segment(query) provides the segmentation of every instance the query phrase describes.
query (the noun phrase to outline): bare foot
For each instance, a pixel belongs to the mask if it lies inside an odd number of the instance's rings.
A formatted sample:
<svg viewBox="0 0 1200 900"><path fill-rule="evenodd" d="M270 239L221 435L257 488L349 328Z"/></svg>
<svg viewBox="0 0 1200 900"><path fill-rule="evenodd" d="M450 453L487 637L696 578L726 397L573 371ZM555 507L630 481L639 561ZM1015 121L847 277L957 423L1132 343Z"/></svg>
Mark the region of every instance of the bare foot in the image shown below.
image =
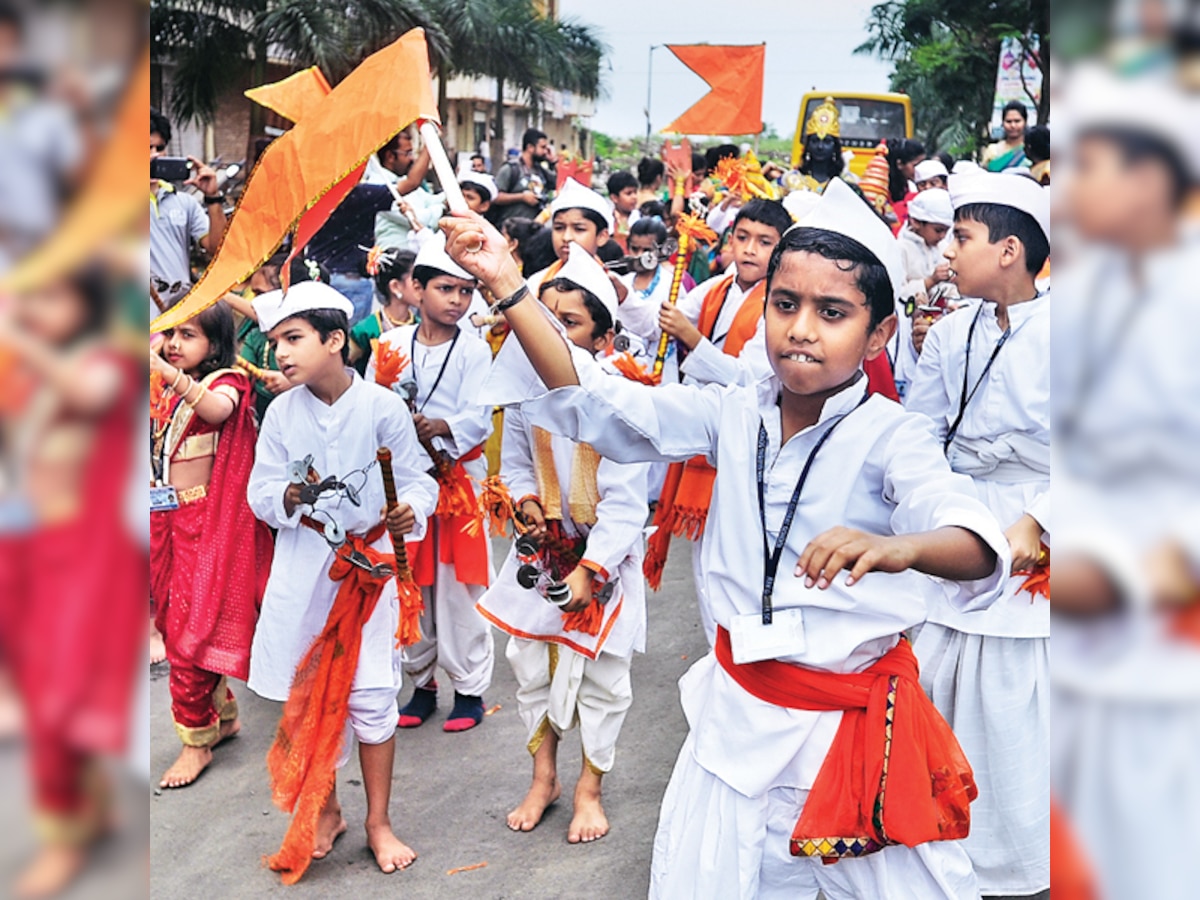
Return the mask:
<svg viewBox="0 0 1200 900"><path fill-rule="evenodd" d="M389 821L376 824L368 824L366 827L368 843L382 872L388 874L405 869L415 861L417 854L395 836Z"/></svg>
<svg viewBox="0 0 1200 900"><path fill-rule="evenodd" d="M348 827L341 813L340 805L335 805L322 810L318 819L315 845L312 855L313 859L324 859L332 849L336 839L346 832Z"/></svg>
<svg viewBox="0 0 1200 900"><path fill-rule="evenodd" d="M160 788L179 788L192 784L212 761L212 753L210 747L199 747L183 746L178 758L167 771L160 781Z"/></svg>
<svg viewBox="0 0 1200 900"><path fill-rule="evenodd" d="M150 628L149 646L150 654L150 661L151 665L157 664L166 660L166 652L164 640L162 635L155 627L152 622Z"/></svg>
<svg viewBox="0 0 1200 900"><path fill-rule="evenodd" d="M218 737L210 746L214 748L226 740L230 739L237 736L241 729L239 718L227 721L220 722L220 729Z"/></svg>
<svg viewBox="0 0 1200 900"><path fill-rule="evenodd" d="M86 860L85 848L64 844L50 844L43 847L18 879L14 887L14 896L21 898L41 898L57 895L73 882L82 869Z"/></svg>
<svg viewBox="0 0 1200 900"><path fill-rule="evenodd" d="M561 796L561 784L556 776L549 779L535 776L528 792L520 804L508 814L506 821L510 830L526 832L533 830L540 822L546 809Z"/></svg>
<svg viewBox="0 0 1200 900"><path fill-rule="evenodd" d="M574 814L568 830L568 841L573 844L592 842L606 835L609 830L609 824L601 804L601 797L597 777L595 785L586 784L582 777L574 793Z"/></svg>

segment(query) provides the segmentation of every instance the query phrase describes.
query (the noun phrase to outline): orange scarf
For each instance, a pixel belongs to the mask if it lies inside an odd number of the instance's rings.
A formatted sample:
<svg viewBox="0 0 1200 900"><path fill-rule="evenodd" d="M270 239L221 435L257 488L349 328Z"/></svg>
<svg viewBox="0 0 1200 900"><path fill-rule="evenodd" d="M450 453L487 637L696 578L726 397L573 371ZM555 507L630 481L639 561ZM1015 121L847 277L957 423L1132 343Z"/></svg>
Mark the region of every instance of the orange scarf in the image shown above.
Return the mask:
<svg viewBox="0 0 1200 900"><path fill-rule="evenodd" d="M791 840L791 854L820 857L826 863L874 852L891 843L912 847L930 841L966 838L970 825L969 804L978 794L970 766L952 731L920 687L917 661L906 638L864 672L840 674L769 660L740 665L733 663L729 633L719 626L715 648L716 660L745 691L766 702L791 709L844 712L836 736L809 794Z"/></svg>
<svg viewBox="0 0 1200 900"><path fill-rule="evenodd" d="M319 814L335 783L336 769L348 712L348 702L360 652L363 628L371 616L388 578L378 580L347 560L353 549L363 553L372 564L385 563L395 567L395 559L370 547L385 531L381 523L364 537L348 534L346 543L338 549L328 577L341 582L325 626L303 658L297 670L267 761L274 802L282 811L295 813L279 851L266 861L272 870L281 872L283 884L296 884L311 863Z"/></svg>
<svg viewBox="0 0 1200 900"><path fill-rule="evenodd" d="M716 471L702 455L669 467L653 522L657 529L649 539L643 571L652 589L659 590L672 535L697 541L703 533L714 487ZM736 357L754 335L763 312L764 280L754 287L745 297L734 318L722 348L725 354ZM711 340L719 316L734 279L730 274L713 286L703 302L698 326L702 333Z"/></svg>
<svg viewBox="0 0 1200 900"><path fill-rule="evenodd" d="M435 542L430 528L423 540L406 542L415 583L422 586L432 586L435 580L436 560L455 567L456 580L463 584L489 586L489 571L487 561L487 535L483 528L467 529L467 524L478 519L476 494L462 463L480 458L484 449L481 444L455 462L444 476L449 483L440 483L438 510L435 514L442 532ZM465 497L469 502L467 514L458 513L450 497Z"/></svg>
<svg viewBox="0 0 1200 900"><path fill-rule="evenodd" d="M1099 896L1091 869L1067 817L1053 797L1050 804L1050 849L1052 862L1050 890L1054 900L1096 900Z"/></svg>

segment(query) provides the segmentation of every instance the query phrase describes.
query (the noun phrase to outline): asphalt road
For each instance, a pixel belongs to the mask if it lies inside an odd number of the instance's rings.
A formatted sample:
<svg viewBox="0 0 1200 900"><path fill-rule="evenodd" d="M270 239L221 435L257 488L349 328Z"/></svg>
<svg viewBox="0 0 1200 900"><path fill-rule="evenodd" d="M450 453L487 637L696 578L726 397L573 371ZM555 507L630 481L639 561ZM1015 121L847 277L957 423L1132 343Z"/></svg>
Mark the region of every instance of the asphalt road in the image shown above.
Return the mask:
<svg viewBox="0 0 1200 900"><path fill-rule="evenodd" d="M444 676L438 715L419 729L398 732L391 812L396 833L420 854L409 870L382 875L366 846L362 825L366 808L356 756L339 775L339 794L350 829L326 859L314 863L298 885L285 888L261 861L278 848L289 818L271 805L264 762L279 714L279 704L262 700L235 684L243 726L240 737L218 748L209 770L189 788L152 794L150 801L150 896L170 900L201 896L225 898L368 898L399 895L407 900L533 898L645 898L648 889L651 852L661 798L686 731L676 681L707 649L694 598L688 543L675 541L660 593L649 595L648 651L633 662L634 699L619 741L615 769L605 778L604 801L612 831L588 846L567 844L571 792L581 763L577 731L565 736L558 761L565 794L532 833L513 833L504 825L507 812L521 800L528 786L531 764L515 703L516 683L502 653L507 636L496 631L497 659L493 686L484 699L489 708L499 706L478 728L459 734L442 733L440 725L452 702L452 692ZM170 718L166 668L152 670L150 726L151 771L154 785L179 750ZM483 863L487 866L451 875L450 870Z"/></svg>

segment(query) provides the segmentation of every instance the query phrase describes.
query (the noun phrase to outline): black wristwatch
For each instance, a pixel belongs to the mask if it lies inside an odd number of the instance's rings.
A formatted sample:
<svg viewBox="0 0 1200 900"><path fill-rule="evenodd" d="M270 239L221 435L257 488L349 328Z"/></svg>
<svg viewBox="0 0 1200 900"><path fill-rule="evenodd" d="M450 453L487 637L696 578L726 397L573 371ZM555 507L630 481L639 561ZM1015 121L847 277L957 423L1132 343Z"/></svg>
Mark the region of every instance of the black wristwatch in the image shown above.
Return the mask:
<svg viewBox="0 0 1200 900"><path fill-rule="evenodd" d="M205 205L221 204L223 205L226 201L226 195L223 193L213 196L204 196L203 200Z"/></svg>

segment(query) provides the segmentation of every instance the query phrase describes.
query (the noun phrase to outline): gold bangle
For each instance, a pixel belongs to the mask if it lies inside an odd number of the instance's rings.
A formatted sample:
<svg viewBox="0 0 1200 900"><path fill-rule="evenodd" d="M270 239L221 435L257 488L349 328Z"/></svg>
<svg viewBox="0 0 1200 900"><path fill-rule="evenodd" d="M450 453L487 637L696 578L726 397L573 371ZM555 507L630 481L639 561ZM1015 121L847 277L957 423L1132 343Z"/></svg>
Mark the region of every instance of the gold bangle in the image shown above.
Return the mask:
<svg viewBox="0 0 1200 900"><path fill-rule="evenodd" d="M184 373L182 369L177 369L177 374L170 386L170 389L175 393L179 393L177 385L181 378L184 377Z"/></svg>
<svg viewBox="0 0 1200 900"><path fill-rule="evenodd" d="M188 375L190 383L182 398L190 407L194 408L198 402L202 399L207 388L202 384ZM200 390L198 396L193 400L189 400L187 395L191 393L193 388L199 386Z"/></svg>

